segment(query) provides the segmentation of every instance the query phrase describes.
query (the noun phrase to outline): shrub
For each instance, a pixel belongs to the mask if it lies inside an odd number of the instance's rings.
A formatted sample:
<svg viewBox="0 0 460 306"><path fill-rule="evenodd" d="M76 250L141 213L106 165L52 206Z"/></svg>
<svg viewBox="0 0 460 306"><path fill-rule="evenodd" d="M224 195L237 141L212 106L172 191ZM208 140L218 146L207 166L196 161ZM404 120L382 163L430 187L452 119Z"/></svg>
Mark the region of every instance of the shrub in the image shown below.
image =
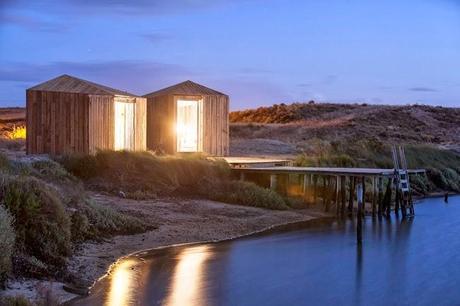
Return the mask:
<svg viewBox="0 0 460 306"><path fill-rule="evenodd" d="M25 139L26 137L26 127L22 125L18 126L14 126L11 130L5 132L5 137L12 140L17 139Z"/></svg>
<svg viewBox="0 0 460 306"><path fill-rule="evenodd" d="M248 206L260 207L272 209L277 209L284 210L289 208L285 200L277 193L269 189L264 188L250 182L239 181L233 180L234 181L216 182L212 184L206 184L202 192L207 195L210 199L223 202Z"/></svg>
<svg viewBox="0 0 460 306"><path fill-rule="evenodd" d="M0 297L0 305L3 306L33 306L33 304L24 297L22 296L3 296L5 297Z"/></svg>
<svg viewBox="0 0 460 306"><path fill-rule="evenodd" d="M13 227L13 218L3 205L0 205L0 249L2 254L0 257L0 286L2 286L8 275L11 269L11 259L13 254L15 241L15 233Z"/></svg>
<svg viewBox="0 0 460 306"><path fill-rule="evenodd" d="M87 239L97 239L101 237L106 237L120 234L133 234L143 232L149 228L146 224L136 217L128 216L118 212L111 208L103 206L91 201L87 201L81 205L72 215L72 239L75 241L79 241Z"/></svg>
<svg viewBox="0 0 460 306"><path fill-rule="evenodd" d="M0 186L0 197L3 203L8 209L15 219L14 227L16 232L16 245L19 250L31 255L43 262L55 265L59 265L63 263L64 257L68 255L70 250L70 222L63 205L56 194L44 182L32 177L11 176L5 177Z"/></svg>
<svg viewBox="0 0 460 306"><path fill-rule="evenodd" d="M196 194L197 186L207 178L211 177L216 179L228 176L228 167L218 162L212 162L196 156L187 158L179 157L159 157L147 152L105 151L100 151L95 156L71 155L57 160L71 173L85 180L89 186L118 194L121 190L128 196L134 195L136 197L144 195L191 195Z"/></svg>

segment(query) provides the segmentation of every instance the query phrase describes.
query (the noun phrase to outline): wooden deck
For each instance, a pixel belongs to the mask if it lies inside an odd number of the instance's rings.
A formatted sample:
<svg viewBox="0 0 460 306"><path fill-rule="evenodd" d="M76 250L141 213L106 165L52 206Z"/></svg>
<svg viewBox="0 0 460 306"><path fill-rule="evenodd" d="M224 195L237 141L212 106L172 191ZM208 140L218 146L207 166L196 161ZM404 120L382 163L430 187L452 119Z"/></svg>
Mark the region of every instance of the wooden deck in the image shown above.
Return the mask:
<svg viewBox="0 0 460 306"><path fill-rule="evenodd" d="M374 176L383 177L391 177L395 174L394 169L363 168L342 168L320 167L304 167L282 166L263 167L257 166L256 167L249 166L245 167L232 168L234 171L242 173L254 173L277 174L311 174L329 176L363 176L370 177ZM425 173L425 169L409 169L408 174L421 174Z"/></svg>
<svg viewBox="0 0 460 306"><path fill-rule="evenodd" d="M290 166L293 161L286 159L268 158L254 157L222 157L222 159L226 161L232 168L237 169L243 168L248 169L259 168L263 168L283 166Z"/></svg>

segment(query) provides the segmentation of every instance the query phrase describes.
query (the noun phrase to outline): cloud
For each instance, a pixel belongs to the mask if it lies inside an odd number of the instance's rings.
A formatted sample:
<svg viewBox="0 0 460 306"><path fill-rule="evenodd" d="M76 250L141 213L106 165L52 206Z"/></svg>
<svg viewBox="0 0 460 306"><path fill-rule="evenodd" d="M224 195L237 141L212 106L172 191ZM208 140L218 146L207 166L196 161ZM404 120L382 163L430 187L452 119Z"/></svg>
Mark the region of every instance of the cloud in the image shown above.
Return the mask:
<svg viewBox="0 0 460 306"><path fill-rule="evenodd" d="M266 74L273 73L273 71L268 69L258 68L250 67L246 67L238 70L239 73L244 74L249 74L247 75L256 74Z"/></svg>
<svg viewBox="0 0 460 306"><path fill-rule="evenodd" d="M190 12L190 10L200 10L212 8L234 3L236 1L226 0L138 0L134 1L118 0L37 0L33 1L27 0L19 0L15 1L7 0L1 0L7 2L3 3L3 7L16 8L26 7L33 10L46 8L46 11L57 13L68 13L73 14L77 13L94 14L144 15L152 15L171 14L185 12ZM240 2L246 2L252 0L237 0Z"/></svg>
<svg viewBox="0 0 460 306"><path fill-rule="evenodd" d="M164 33L150 33L148 34L140 34L139 36L144 39L151 43L156 44L164 41L169 40L173 37L172 36Z"/></svg>
<svg viewBox="0 0 460 306"><path fill-rule="evenodd" d="M322 81L321 83L325 85L331 85L337 81L338 79L338 75L330 74L332 75L327 75Z"/></svg>
<svg viewBox="0 0 460 306"><path fill-rule="evenodd" d="M32 17L23 15L9 14L2 14L0 17L0 24L5 25L12 25L20 27L29 30L44 32L58 33L67 31L69 27L65 24L49 22L41 20L37 18Z"/></svg>
<svg viewBox="0 0 460 306"><path fill-rule="evenodd" d="M408 89L410 90L408 91L421 92L438 92L438 90L433 88L427 87L413 87Z"/></svg>
<svg viewBox="0 0 460 306"><path fill-rule="evenodd" d="M146 61L124 60L116 61L94 62L93 61L83 62L73 62L67 61L53 62L44 64L14 63L6 63L0 67L0 83L9 83L14 82L21 83L24 89L62 74L68 74L85 79L138 94L144 94L181 81L192 78L199 72L192 72L184 67L177 65Z"/></svg>

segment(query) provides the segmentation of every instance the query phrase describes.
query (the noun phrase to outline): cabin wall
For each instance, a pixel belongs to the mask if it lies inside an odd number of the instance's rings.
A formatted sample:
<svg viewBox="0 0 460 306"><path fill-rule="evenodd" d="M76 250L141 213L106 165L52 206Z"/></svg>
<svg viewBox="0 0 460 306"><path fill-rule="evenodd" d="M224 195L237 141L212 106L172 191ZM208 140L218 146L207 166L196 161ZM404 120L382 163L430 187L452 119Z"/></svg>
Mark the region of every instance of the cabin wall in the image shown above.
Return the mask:
<svg viewBox="0 0 460 306"><path fill-rule="evenodd" d="M168 154L172 154L176 153L176 142L174 126L175 124L175 108L173 96L164 95L166 96L151 97L147 98L147 146L148 150L161 151Z"/></svg>
<svg viewBox="0 0 460 306"><path fill-rule="evenodd" d="M165 95L161 96L147 98L147 148L151 150L160 150L168 154L173 154L177 153L176 135L175 127L177 111L176 107L178 99L193 99L202 100L202 151L210 155L217 156L227 156L229 153L229 100L227 95L197 96Z"/></svg>
<svg viewBox="0 0 460 306"><path fill-rule="evenodd" d="M203 96L203 129L204 133L203 138L203 151L213 156L227 156L229 153L229 101L228 96L220 95L222 96L214 95L209 96Z"/></svg>
<svg viewBox="0 0 460 306"><path fill-rule="evenodd" d="M89 135L88 131L89 117L89 96L84 94L41 91L27 90L26 93L26 117L27 129L26 148L27 154L38 154L47 153L53 155L75 152L81 152L86 153L89 151L88 140Z"/></svg>
<svg viewBox="0 0 460 306"><path fill-rule="evenodd" d="M135 151L144 151L148 148L146 147L147 123L147 103L145 98L135 98L135 104L136 102L135 111Z"/></svg>
<svg viewBox="0 0 460 306"><path fill-rule="evenodd" d="M89 98L89 154L95 154L97 150L113 150L114 146L114 97L106 95L90 95Z"/></svg>

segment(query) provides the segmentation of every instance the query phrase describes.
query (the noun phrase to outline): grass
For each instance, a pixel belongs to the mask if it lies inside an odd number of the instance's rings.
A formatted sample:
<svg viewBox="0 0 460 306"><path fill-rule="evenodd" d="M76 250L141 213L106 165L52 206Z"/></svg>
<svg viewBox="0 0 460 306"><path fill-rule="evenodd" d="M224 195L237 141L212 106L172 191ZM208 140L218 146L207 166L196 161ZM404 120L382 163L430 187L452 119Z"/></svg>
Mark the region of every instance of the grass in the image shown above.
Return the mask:
<svg viewBox="0 0 460 306"><path fill-rule="evenodd" d="M447 190L456 192L460 192L460 155L452 151L440 149L436 147L427 145L409 145L405 147L407 163L409 168L423 168L427 170L427 177L419 176L414 176L412 180L412 184L415 190L421 193L425 194L431 191L440 190ZM393 163L391 157L391 147L379 141L358 141L352 144L339 142L323 143L322 146L318 146L317 155L305 154L298 156L295 163L300 166L321 166L346 167L393 168Z"/></svg>
<svg viewBox="0 0 460 306"><path fill-rule="evenodd" d="M86 194L83 183L77 178L65 170L59 163L48 160L42 160L30 162L13 161L0 154L0 208L15 219L12 225L15 239L13 256L14 266L13 272L20 275L43 276L55 273L60 273L67 257L71 254L72 245L88 239L99 239L118 234L132 234L142 232L149 228L145 223L136 217L128 216L116 211L109 207L104 207L90 201ZM8 252L8 248L1 243L8 241L3 235L8 235L7 226L4 221L6 217L2 215L0 222L2 228L0 246ZM4 269L0 268L0 276Z"/></svg>
<svg viewBox="0 0 460 306"><path fill-rule="evenodd" d="M275 192L258 186L254 184L235 181L231 175L229 166L225 162L211 161L200 155L182 156L157 156L147 152L138 153L131 152L100 151L95 156L81 155L70 155L57 159L69 172L82 179L90 188L105 191L135 199L142 199L160 196L187 197L200 197L235 204L273 209L285 209L289 207L290 201L282 198Z"/></svg>
<svg viewBox="0 0 460 306"><path fill-rule="evenodd" d="M0 256L0 287L1 287L9 274L11 270L12 264L12 257L14 249L15 243L15 234L13 226L14 220L10 213L2 206L0 206L0 249L2 253L2 256Z"/></svg>

